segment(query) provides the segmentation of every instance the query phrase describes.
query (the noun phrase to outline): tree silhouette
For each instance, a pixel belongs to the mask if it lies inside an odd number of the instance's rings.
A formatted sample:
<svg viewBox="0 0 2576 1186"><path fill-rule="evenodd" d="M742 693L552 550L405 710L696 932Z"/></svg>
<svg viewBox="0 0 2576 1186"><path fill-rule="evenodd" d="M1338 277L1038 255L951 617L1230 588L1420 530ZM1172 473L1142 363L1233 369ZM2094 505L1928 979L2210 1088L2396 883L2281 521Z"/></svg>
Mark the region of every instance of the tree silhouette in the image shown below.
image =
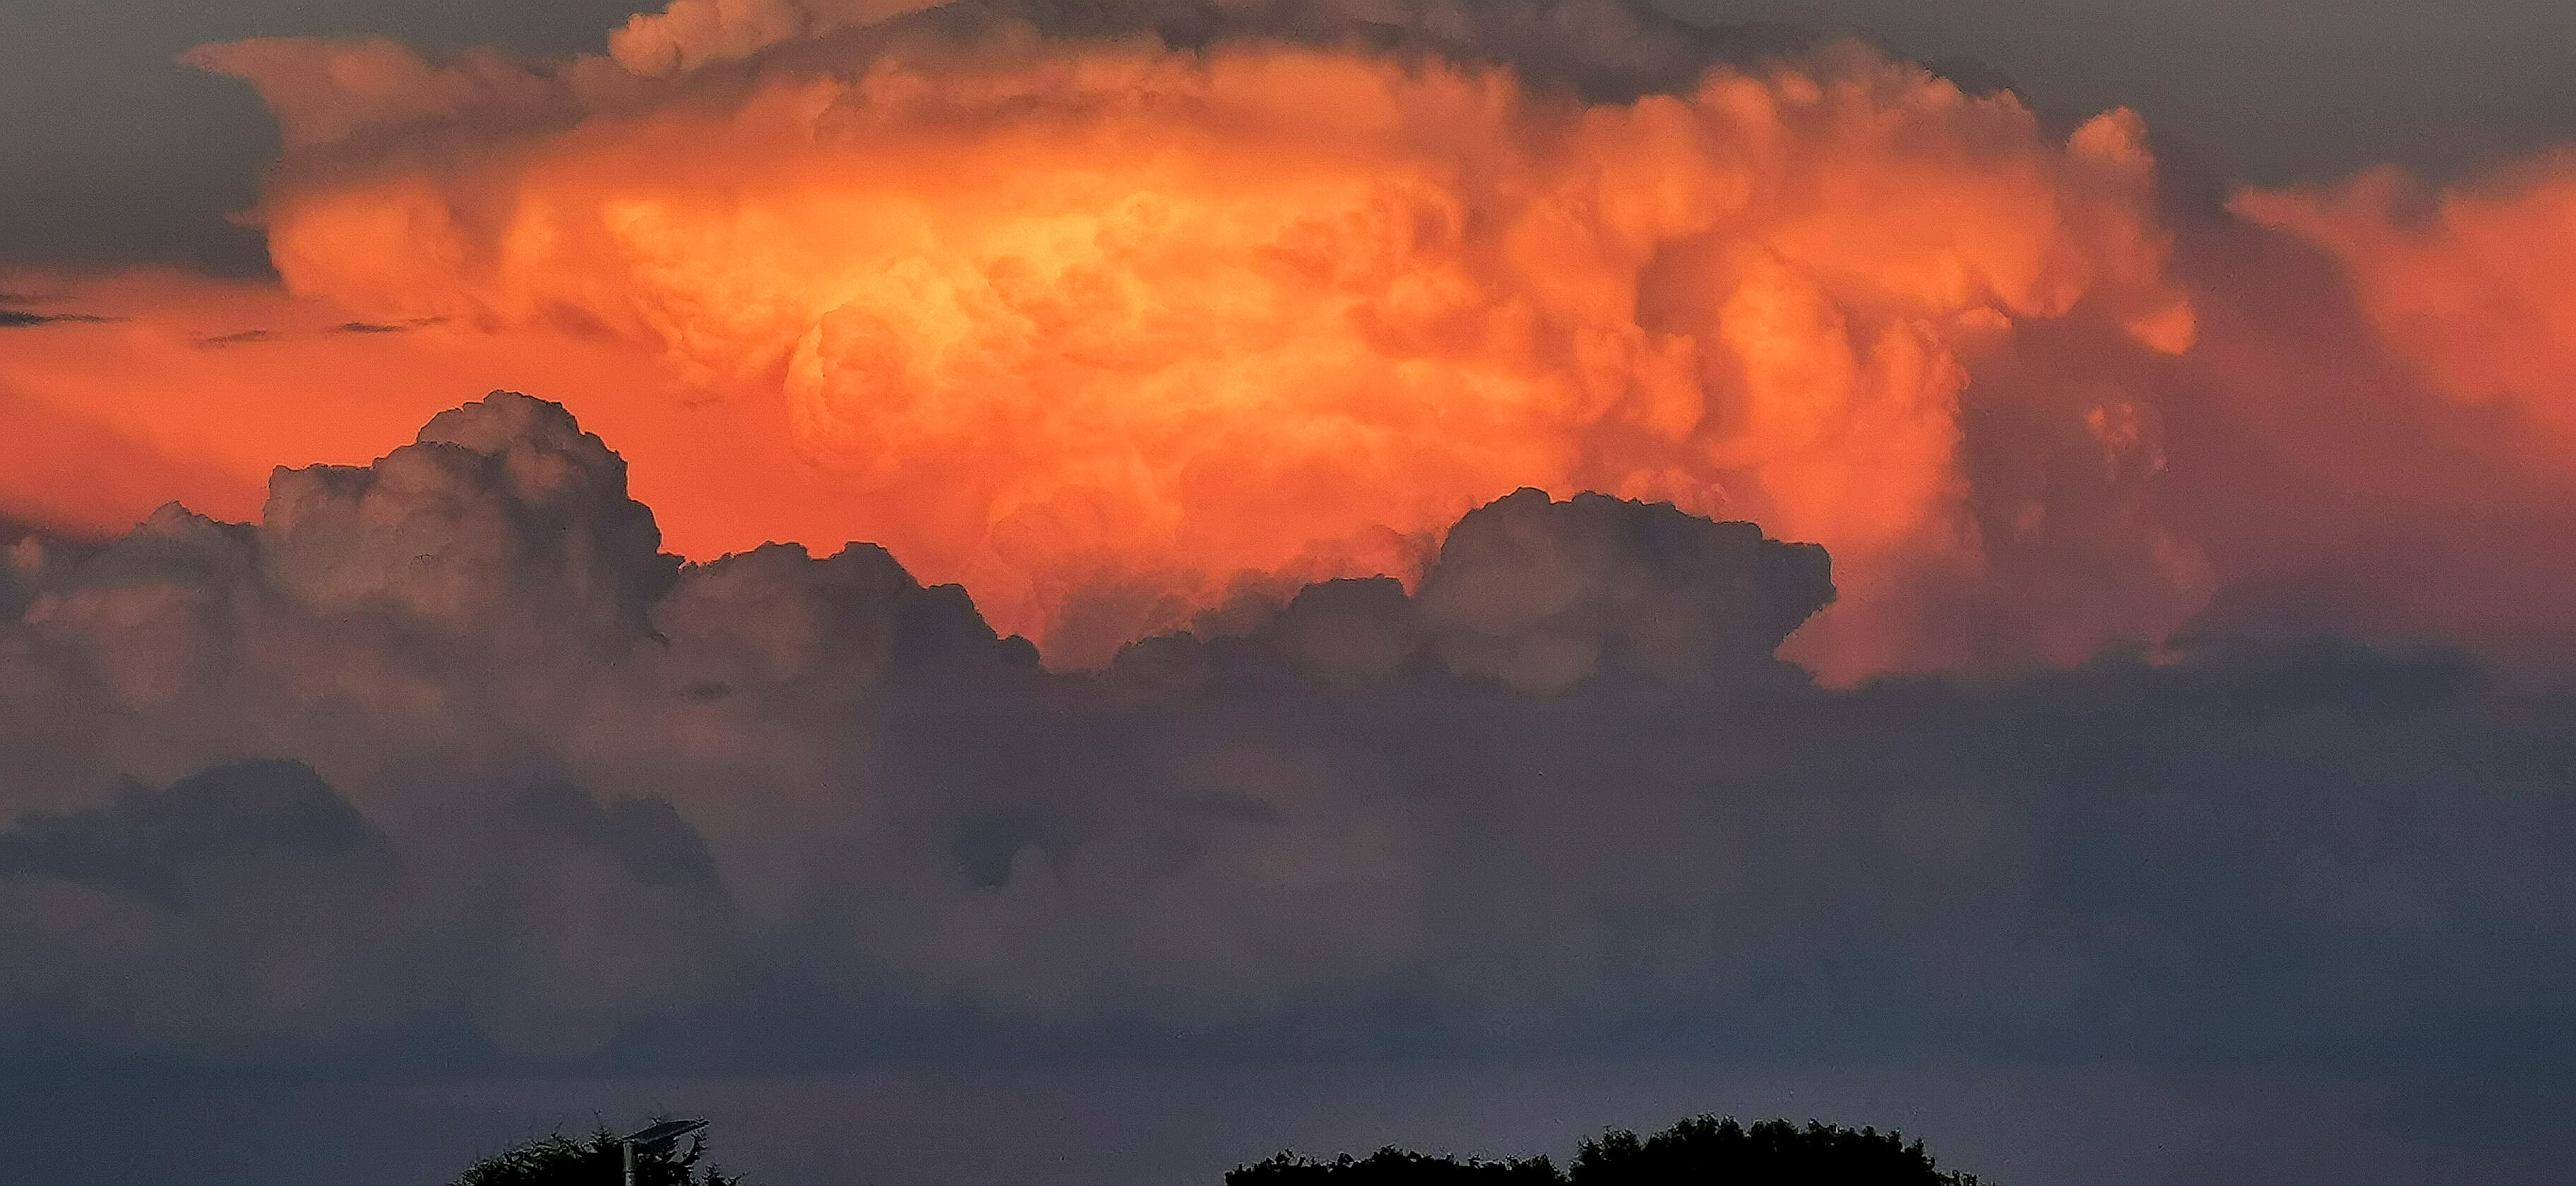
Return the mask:
<svg viewBox="0 0 2576 1186"><path fill-rule="evenodd" d="M1909 1142L1893 1131L1771 1120L1745 1125L1731 1118L1704 1115L1685 1119L1648 1138L1617 1128L1581 1142L1571 1166L1561 1171L1548 1157L1462 1160L1387 1147L1361 1159L1348 1154L1322 1161L1285 1152L1225 1173L1224 1186L1984 1186L1974 1174L1940 1170L1920 1139ZM473 1164L453 1186L623 1186L623 1140L604 1130L578 1140L555 1135L523 1144ZM701 1166L703 1139L692 1138L684 1153L673 1146L637 1147L635 1186L743 1186L742 1178Z"/></svg>
<svg viewBox="0 0 2576 1186"><path fill-rule="evenodd" d="M1345 1153L1333 1161L1320 1162L1283 1152L1261 1162L1233 1170L1224 1177L1225 1186L1497 1186L1555 1186L1564 1180L1546 1156L1500 1161L1472 1160L1461 1162L1446 1156L1436 1157L1388 1147L1360 1160Z"/></svg>
<svg viewBox="0 0 2576 1186"><path fill-rule="evenodd" d="M1571 1167L1561 1172L1545 1157L1493 1161L1425 1155L1388 1147L1360 1160L1345 1154L1328 1162L1283 1153L1227 1173L1225 1186L1722 1186L1981 1186L1975 1175L1941 1170L1920 1140L1908 1142L1895 1132L1773 1120L1746 1126L1733 1119L1704 1115L1683 1120L1648 1138L1618 1128L1582 1142Z"/></svg>
<svg viewBox="0 0 2576 1186"><path fill-rule="evenodd" d="M622 1186L624 1181L623 1140L615 1134L602 1130L578 1141L558 1134L527 1142L473 1164L453 1186ZM743 1179L712 1167L701 1170L698 1165L705 1146L702 1138L691 1138L685 1153L672 1146L636 1149L634 1186L743 1186Z"/></svg>
<svg viewBox="0 0 2576 1186"><path fill-rule="evenodd" d="M1785 1120L1768 1120L1745 1126L1732 1119L1704 1115L1679 1121L1659 1134L1640 1140L1634 1132L1616 1129L1582 1143L1566 1180L1573 1186L1660 1186L1665 1183L1703 1182L1766 1186L1979 1186L1974 1175L1940 1170L1920 1139L1908 1144L1899 1134L1866 1127L1856 1130L1811 1121L1802 1128Z"/></svg>

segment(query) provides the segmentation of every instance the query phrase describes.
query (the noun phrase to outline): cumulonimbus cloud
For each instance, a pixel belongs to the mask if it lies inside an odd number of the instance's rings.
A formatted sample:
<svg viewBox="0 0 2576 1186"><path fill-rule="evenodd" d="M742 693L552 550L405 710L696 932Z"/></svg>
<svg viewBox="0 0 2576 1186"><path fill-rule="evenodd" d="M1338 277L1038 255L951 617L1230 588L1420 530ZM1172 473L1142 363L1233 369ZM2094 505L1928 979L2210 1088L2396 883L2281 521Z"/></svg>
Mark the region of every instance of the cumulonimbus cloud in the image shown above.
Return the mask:
<svg viewBox="0 0 2576 1186"><path fill-rule="evenodd" d="M1332 575L1419 579L1446 526L1521 486L1667 500L1833 549L1841 597L1791 640L1790 654L1838 685L1893 671L2076 662L2105 644L2212 625L2458 639L2505 658L2576 654L2576 639L2532 597L2569 572L2554 546L2576 504L2553 388L2549 160L2447 190L2426 221L2368 193L2243 195L2224 211L2160 171L2128 112L2050 128L2008 92L1978 93L1872 50L1753 28L1698 29L1610 0L1515 4L849 5L779 1L677 5L629 24L606 54L533 65L480 49L433 59L385 40L274 40L205 47L188 60L251 80L279 115L289 141L258 214L289 292L160 276L79 282L80 301L125 321L18 329L0 384L158 450L200 453L252 490L276 457L354 461L463 391L511 385L565 400L645 460L674 550L705 559L768 541L880 541L918 574L965 584L994 623L1037 640L1055 667L1097 666L1128 641ZM53 482L42 518L111 530L135 516ZM25 482L0 472L0 506L33 507Z"/></svg>
<svg viewBox="0 0 2576 1186"><path fill-rule="evenodd" d="M1842 670L1901 665L1918 645L1900 607L1917 572L1979 568L1957 452L1971 354L2006 347L2015 323L2086 313L2163 352L2192 341L2190 302L2168 282L2142 126L2124 111L2055 137L2010 94L1981 96L1855 45L1739 68L1704 55L1641 96L1594 100L1562 84L1618 45L1584 38L1545 52L1500 18L1427 5L1386 51L1341 43L1352 14L1290 6L1213 10L1194 50L1047 26L1032 40L1009 9L948 8L889 23L876 7L689 4L629 26L614 56L535 70L476 53L436 66L389 42L253 42L203 48L190 61L252 81L280 115L290 146L259 212L286 285L371 318L593 326L649 351L701 386L774 390L805 462L938 528L954 570L998 617L1072 664L1096 662L1157 617L1218 603L1239 573L1408 576L1409 541L1518 486L1663 498L1832 546L1846 565ZM1062 627L1090 589L1121 581L1152 587L1143 617L1087 632ZM1593 12L1643 19L1616 5L1558 5L1552 20Z"/></svg>

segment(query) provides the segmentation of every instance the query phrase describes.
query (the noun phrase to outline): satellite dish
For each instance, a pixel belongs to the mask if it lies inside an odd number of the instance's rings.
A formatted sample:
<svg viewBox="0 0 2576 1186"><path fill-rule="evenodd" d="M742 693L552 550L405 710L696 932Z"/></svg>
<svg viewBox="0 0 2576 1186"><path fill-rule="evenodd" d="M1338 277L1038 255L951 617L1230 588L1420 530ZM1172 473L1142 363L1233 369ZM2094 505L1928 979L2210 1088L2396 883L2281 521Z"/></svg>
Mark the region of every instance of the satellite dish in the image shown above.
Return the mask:
<svg viewBox="0 0 2576 1186"><path fill-rule="evenodd" d="M675 1119L656 1124L635 1133L625 1139L628 1144L640 1150L657 1152L666 1150L680 1138L705 1127L708 1122L703 1119Z"/></svg>

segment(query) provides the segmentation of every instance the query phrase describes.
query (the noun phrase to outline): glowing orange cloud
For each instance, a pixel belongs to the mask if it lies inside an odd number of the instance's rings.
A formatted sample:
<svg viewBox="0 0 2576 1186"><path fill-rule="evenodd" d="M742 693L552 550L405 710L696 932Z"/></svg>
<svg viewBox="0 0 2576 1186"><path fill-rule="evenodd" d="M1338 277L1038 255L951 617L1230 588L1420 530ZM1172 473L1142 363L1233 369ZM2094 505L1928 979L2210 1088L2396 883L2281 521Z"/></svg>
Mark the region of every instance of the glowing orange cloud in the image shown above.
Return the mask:
<svg viewBox="0 0 2576 1186"><path fill-rule="evenodd" d="M2331 252L2349 275L2355 295L2381 335L2433 389L2466 404L2508 404L2557 437L2546 461L2563 466L2576 439L2576 147L2521 161L2470 181L2436 190L2394 169L2379 169L2325 190L2241 191L2231 208L2254 221L2293 232Z"/></svg>
<svg viewBox="0 0 2576 1186"><path fill-rule="evenodd" d="M252 80L278 111L290 148L260 212L288 289L370 321L600 336L642 350L693 396L775 408L811 483L871 509L847 534L888 539L931 578L962 578L1001 626L1038 634L1058 661L1077 661L1219 598L1240 574L1403 571L1425 534L1518 485L1666 498L1832 548L1846 597L1833 665L1846 675L1885 666L1912 645L1897 617L1877 614L1916 569L1978 565L1957 471L1959 397L1979 352L2008 348L2014 324L2089 310L2160 351L2189 346L2194 314L2162 277L2167 244L2150 211L2153 170L2136 117L2114 111L2056 142L2012 96L1981 97L1855 46L1759 74L1717 70L1688 94L1601 105L1533 91L1502 70L1243 42L1189 54L1153 46L998 41L889 51L837 71L776 69L697 80L688 71L782 37L753 6L715 6L684 52L636 48L673 25L631 25L608 58L535 73L482 55L435 67L386 42L254 42L203 49L192 60ZM557 391L651 471L658 462L603 419L600 401L670 401L648 383L616 396L577 381ZM1131 607L1079 632L1107 587L1138 591ZM780 532L755 513L731 546Z"/></svg>

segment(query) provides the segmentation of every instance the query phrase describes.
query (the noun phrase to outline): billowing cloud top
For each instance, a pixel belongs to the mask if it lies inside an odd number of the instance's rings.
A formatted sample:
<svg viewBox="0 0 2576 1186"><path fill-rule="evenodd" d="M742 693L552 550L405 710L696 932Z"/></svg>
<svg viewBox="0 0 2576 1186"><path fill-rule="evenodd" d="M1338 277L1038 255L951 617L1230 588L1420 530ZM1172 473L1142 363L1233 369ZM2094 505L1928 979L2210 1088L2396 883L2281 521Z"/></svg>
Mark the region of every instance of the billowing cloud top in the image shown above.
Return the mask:
<svg viewBox="0 0 2576 1186"><path fill-rule="evenodd" d="M188 60L250 80L278 114L288 143L257 213L287 290L158 276L5 279L32 317L0 358L0 513L114 531L163 498L247 519L273 462L363 458L462 391L519 385L565 401L643 460L669 550L702 560L770 541L874 540L1066 670L1106 665L1124 644L1327 578L1389 575L1416 589L1450 524L1519 488L1655 500L1831 548L1839 596L1789 641L1787 654L1838 687L1894 672L2073 664L2107 644L2209 627L2460 641L2499 661L2564 665L2576 639L2546 594L2576 576L2559 290L2563 161L2546 156L2435 192L2398 177L2210 203L2159 171L2141 120L2120 109L2067 125L1871 49L1747 27L1695 29L1626 3L833 4L725 1L644 13L594 55L534 63L479 49L431 57L385 40L282 39L206 46Z"/></svg>
<svg viewBox="0 0 2576 1186"><path fill-rule="evenodd" d="M782 410L797 458L838 488L875 498L1008 628L1032 635L1061 667L1101 663L1123 642L1225 602L1244 578L1409 575L1421 544L1471 507L1523 487L1673 501L1828 545L1846 566L1836 675L1923 664L1939 651L1907 609L1926 581L1987 581L1961 469L1962 398L1974 359L2007 348L2016 324L2080 318L2153 355L2194 341L2194 306L2170 281L2142 123L2120 110L2056 134L2010 94L1980 94L1856 44L1814 48L1766 29L1697 29L1616 0L1543 3L950 5L685 0L618 31L610 55L535 67L476 50L436 64L390 41L269 40L203 47L187 60L252 82L279 116L288 146L258 213L286 286L374 321L575 328L623 341L704 394ZM2118 614L2154 633L2196 586L2187 548L2139 538L2170 558L2161 586Z"/></svg>

